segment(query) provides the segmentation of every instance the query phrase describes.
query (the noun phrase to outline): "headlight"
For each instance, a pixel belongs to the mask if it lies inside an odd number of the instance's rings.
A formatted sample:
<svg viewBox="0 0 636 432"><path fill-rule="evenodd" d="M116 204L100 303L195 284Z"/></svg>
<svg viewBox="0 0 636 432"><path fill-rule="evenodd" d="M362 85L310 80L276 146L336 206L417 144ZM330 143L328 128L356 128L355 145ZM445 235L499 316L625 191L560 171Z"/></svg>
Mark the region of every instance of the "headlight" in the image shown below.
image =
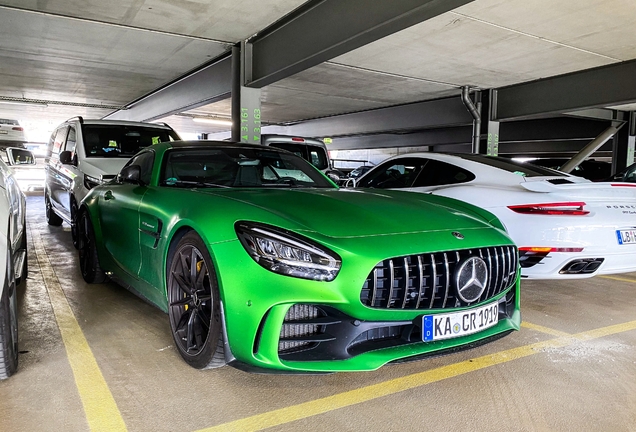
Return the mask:
<svg viewBox="0 0 636 432"><path fill-rule="evenodd" d="M305 279L323 281L332 281L337 275L341 266L341 259L337 254L322 247L309 240L287 231L264 225L240 222L235 226L238 237L246 250L255 261L265 268L276 273Z"/></svg>
<svg viewBox="0 0 636 432"><path fill-rule="evenodd" d="M89 190L103 183L100 179L84 174L84 186Z"/></svg>

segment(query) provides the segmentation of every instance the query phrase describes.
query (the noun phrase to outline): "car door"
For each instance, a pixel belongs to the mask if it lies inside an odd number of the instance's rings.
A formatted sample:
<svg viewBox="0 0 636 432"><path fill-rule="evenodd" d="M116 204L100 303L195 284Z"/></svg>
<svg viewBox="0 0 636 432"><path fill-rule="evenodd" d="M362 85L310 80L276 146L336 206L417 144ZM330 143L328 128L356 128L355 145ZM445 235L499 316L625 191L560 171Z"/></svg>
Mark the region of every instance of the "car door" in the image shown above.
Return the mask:
<svg viewBox="0 0 636 432"><path fill-rule="evenodd" d="M59 159L60 152L64 150L66 139L68 134L69 126L65 126L58 129L51 138L53 141L48 163L46 166L46 186L51 205L55 208L57 212L66 215L69 222L70 220L69 190L72 188L72 179L71 174L61 163Z"/></svg>
<svg viewBox="0 0 636 432"><path fill-rule="evenodd" d="M120 267L134 277L138 278L141 264L140 239L140 225L139 208L143 197L147 190L152 168L152 160L154 160L154 152L148 151L139 154L130 160L124 168L133 165L140 165L142 184L125 183L118 179L113 180L105 185L101 190L99 200L99 210L104 246Z"/></svg>

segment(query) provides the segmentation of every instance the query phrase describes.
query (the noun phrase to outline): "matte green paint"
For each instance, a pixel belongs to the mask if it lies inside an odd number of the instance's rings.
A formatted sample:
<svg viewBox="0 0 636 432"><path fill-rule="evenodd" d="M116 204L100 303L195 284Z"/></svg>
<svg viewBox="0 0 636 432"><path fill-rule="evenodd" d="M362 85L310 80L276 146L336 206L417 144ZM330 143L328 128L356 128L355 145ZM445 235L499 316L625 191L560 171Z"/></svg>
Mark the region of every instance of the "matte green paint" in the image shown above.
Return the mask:
<svg viewBox="0 0 636 432"><path fill-rule="evenodd" d="M225 313L225 324L232 353L240 361L254 366L293 370L328 371L354 371L375 369L390 361L465 344L506 331L519 329L519 275L512 289L516 290L516 311L512 319L502 320L496 326L472 335L436 342L420 343L368 352L347 360L316 362L282 362L277 355L278 337L283 319L289 306L298 303L330 305L357 319L375 321L412 320L424 314L449 311L380 310L366 307L359 301L360 291L367 276L378 262L393 257L442 251L514 244L491 213L468 204L444 197L389 190L303 189L181 189L157 186L164 153L172 148L169 143L160 143L146 150L156 153L151 185L145 186L119 184L114 181L92 189L81 205L89 209L96 235L100 264L105 271L112 272L118 281L132 288L167 313L166 270L169 247L175 235L185 229L195 230L207 244L216 269ZM342 268L333 282L312 281L280 275L264 269L251 258L237 238L234 225L238 221L252 221L268 224L295 232L329 248L342 258ZM258 327L266 315L259 350L253 352ZM466 237L460 241L450 234L459 230ZM105 201L107 192L112 198Z"/></svg>

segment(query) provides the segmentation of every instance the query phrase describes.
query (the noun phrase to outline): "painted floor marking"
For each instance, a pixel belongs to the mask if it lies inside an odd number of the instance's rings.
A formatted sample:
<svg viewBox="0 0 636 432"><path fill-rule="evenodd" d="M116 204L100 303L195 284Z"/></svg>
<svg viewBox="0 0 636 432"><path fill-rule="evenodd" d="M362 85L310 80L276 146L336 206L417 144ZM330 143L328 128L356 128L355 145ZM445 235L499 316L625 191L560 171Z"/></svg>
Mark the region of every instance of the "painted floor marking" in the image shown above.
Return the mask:
<svg viewBox="0 0 636 432"><path fill-rule="evenodd" d="M102 374L85 337L72 311L44 247L40 233L29 225L30 235L35 248L35 252L48 293L57 323L66 349L67 355L84 409L89 427L91 431L126 431L127 429L120 412Z"/></svg>
<svg viewBox="0 0 636 432"><path fill-rule="evenodd" d="M327 397L260 414L200 430L199 432L238 432L257 431L314 416L397 393L479 370L499 364L541 353L548 349L565 347L577 343L632 330L636 330L636 320L625 323L606 327L576 334L567 334L563 336L495 353L427 371L406 376Z"/></svg>
<svg viewBox="0 0 636 432"><path fill-rule="evenodd" d="M621 277L613 276L599 276L600 278L621 281L625 282L636 283L636 279L625 278Z"/></svg>
<svg viewBox="0 0 636 432"><path fill-rule="evenodd" d="M539 325L524 321L521 323L521 327L526 328L540 332L552 335L558 337L572 337L572 335L568 333L557 330Z"/></svg>

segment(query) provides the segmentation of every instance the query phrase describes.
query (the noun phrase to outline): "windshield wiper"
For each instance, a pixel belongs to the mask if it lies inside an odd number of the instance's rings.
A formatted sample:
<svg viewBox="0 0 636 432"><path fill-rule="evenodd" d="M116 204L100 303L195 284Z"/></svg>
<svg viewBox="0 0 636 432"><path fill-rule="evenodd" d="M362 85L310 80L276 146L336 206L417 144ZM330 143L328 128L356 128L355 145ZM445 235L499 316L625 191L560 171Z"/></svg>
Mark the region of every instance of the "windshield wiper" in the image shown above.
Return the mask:
<svg viewBox="0 0 636 432"><path fill-rule="evenodd" d="M208 182L189 181L183 180L167 180L162 182L162 186L167 186L188 187L192 186L193 187L204 187L225 188L230 188L230 186L217 184Z"/></svg>

